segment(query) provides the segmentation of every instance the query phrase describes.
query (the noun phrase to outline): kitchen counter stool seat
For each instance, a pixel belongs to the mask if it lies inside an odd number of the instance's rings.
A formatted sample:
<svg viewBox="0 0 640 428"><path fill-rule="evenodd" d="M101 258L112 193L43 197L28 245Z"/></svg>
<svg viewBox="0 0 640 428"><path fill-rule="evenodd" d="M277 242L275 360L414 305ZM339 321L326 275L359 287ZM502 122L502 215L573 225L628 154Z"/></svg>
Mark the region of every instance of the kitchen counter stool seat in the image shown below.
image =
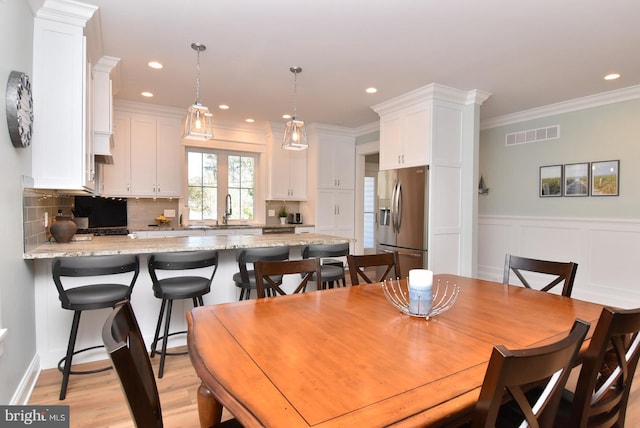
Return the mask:
<svg viewBox="0 0 640 428"><path fill-rule="evenodd" d="M194 307L204 306L203 296L210 292L211 284L218 267L218 251L193 251L189 252L157 253L150 256L148 262L148 268L153 284L154 296L162 300L153 341L151 345L151 359L157 352L158 341L162 341L158 378L163 378L165 359L166 355L186 355L188 352L167 352L167 345L169 337L179 334L183 334L187 331L178 331L169 333L172 309L174 300L191 299ZM210 276L189 275L182 272L194 269L203 269L212 268ZM168 274L164 277L159 277L159 271L180 271L179 275ZM159 336L163 318L165 319L163 335Z"/></svg>
<svg viewBox="0 0 640 428"><path fill-rule="evenodd" d="M322 258L321 273L321 284L317 284L318 290L328 288L332 288L342 282L342 287L346 286L344 263L341 262L341 266L336 265L337 260L327 260L323 258L332 258L346 256L349 254L349 243L341 244L322 244L308 245L303 248L302 253L303 259L312 258ZM315 276L311 279L316 280Z"/></svg>
<svg viewBox="0 0 640 428"><path fill-rule="evenodd" d="M75 346L80 319L82 311L115 307L118 302L129 299L139 272L139 257L134 255L114 255L112 256L96 256L57 258L52 261L52 276L58 292L62 308L74 311L74 313L66 355L58 363L58 369L63 375L59 399L64 400L66 396L69 375L96 373L111 369L111 366L91 370L79 371L71 369L73 356L83 352L103 347L103 344L75 350ZM73 287L63 286L63 278L90 278L94 281L93 277L109 276L111 280L125 273L130 279L128 284L116 282L104 282L84 284L79 285L75 282ZM117 280L124 280L121 276Z"/></svg>
<svg viewBox="0 0 640 428"><path fill-rule="evenodd" d="M233 280L236 286L241 289L239 300L246 300L250 299L251 290L257 290L255 271L254 269L248 269L247 264L251 265L258 261L283 261L289 259L289 246L281 247L250 248L239 250L236 254L236 259L240 270L233 275ZM272 278L278 285L282 284L282 275L277 275ZM271 289L267 286L266 292L270 295Z"/></svg>

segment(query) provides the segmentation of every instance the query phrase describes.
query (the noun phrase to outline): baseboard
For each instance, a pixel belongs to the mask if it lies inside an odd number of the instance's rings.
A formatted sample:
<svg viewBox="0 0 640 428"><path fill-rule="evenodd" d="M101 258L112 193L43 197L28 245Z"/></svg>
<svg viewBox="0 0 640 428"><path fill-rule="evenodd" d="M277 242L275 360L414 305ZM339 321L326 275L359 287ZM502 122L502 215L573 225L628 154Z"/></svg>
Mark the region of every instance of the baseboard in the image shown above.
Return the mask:
<svg viewBox="0 0 640 428"><path fill-rule="evenodd" d="M28 403L41 371L39 357L36 353L33 359L28 367L9 404L14 405L27 405Z"/></svg>

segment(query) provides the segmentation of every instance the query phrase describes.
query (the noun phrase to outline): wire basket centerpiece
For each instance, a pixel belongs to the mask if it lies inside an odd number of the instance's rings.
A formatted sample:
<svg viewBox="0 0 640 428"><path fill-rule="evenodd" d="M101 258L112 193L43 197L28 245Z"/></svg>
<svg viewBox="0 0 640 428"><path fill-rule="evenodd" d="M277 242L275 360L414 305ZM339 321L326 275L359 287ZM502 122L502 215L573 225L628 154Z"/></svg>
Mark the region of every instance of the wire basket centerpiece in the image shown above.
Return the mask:
<svg viewBox="0 0 640 428"><path fill-rule="evenodd" d="M381 283L382 288L387 299L391 304L403 313L410 316L426 318L428 320L435 316L445 312L453 306L460 292L460 287L456 284L452 284L448 281L443 285L439 279L437 281L432 290L432 303L430 308L426 313L416 313L414 308L410 303L410 295L408 287L409 280L403 281L390 279L386 280Z"/></svg>

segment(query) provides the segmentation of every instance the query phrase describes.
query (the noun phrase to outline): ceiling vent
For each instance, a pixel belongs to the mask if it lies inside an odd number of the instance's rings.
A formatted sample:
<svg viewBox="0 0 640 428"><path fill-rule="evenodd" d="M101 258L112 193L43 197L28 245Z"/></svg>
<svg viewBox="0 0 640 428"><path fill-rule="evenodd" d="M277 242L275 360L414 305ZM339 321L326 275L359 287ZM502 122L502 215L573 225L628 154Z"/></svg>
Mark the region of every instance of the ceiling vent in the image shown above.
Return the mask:
<svg viewBox="0 0 640 428"><path fill-rule="evenodd" d="M506 141L506 146L512 146L522 144L538 142L555 139L558 139L560 134L560 126L558 125L548 127L535 129L506 134L505 143Z"/></svg>

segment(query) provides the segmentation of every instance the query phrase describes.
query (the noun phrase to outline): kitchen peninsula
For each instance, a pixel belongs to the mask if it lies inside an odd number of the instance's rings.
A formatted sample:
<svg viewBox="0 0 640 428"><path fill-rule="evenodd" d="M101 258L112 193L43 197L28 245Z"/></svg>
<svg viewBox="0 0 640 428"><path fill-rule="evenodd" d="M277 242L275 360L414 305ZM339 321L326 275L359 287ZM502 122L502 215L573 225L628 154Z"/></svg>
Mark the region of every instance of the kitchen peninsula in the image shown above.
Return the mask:
<svg viewBox="0 0 640 428"><path fill-rule="evenodd" d="M61 309L58 294L51 275L51 260L56 257L70 257L121 254L140 254L140 274L136 282L131 301L146 342L150 343L156 323L161 301L153 296L152 285L147 268L148 255L155 252L219 250L219 264L210 293L204 296L205 305L237 301L239 293L231 277L238 269L235 257L237 249L282 246L290 246L290 258L301 258L301 247L310 244L330 244L350 242L345 238L313 233L269 234L262 235L236 234L212 236L192 236L149 238L134 238L130 236L92 236L90 240L83 240L61 243L49 242L25 253L24 258L33 261L35 280L36 345L42 369L55 367L65 353L73 312ZM100 344L100 331L109 309L83 312L76 349ZM191 307L191 301L175 301L172 322L172 330L177 331L186 329L184 313ZM98 349L95 353L89 352L78 355L74 362L79 362L106 358L104 350ZM185 335L178 335L170 340L169 346L179 346L186 343Z"/></svg>

